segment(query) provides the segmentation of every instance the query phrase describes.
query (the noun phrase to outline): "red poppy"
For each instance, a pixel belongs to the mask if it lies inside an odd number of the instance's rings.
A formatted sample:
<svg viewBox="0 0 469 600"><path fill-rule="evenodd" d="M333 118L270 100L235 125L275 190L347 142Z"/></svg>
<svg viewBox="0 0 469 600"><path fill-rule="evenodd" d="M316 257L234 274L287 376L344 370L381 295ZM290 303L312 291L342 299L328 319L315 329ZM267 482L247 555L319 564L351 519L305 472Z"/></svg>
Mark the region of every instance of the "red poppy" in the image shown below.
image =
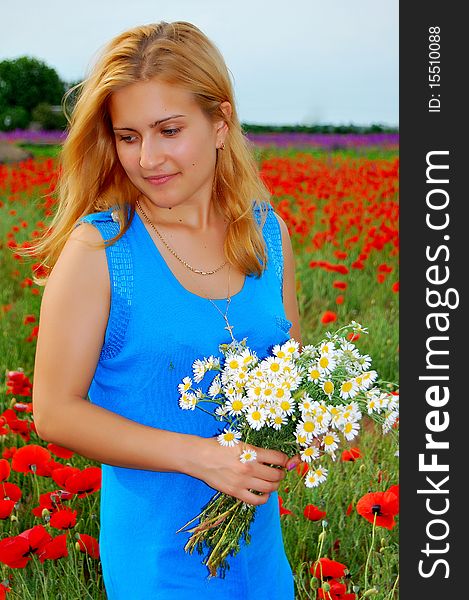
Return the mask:
<svg viewBox="0 0 469 600"><path fill-rule="evenodd" d="M384 283L385 279L386 279L386 275L382 273L378 273L377 276L377 282L381 284Z"/></svg>
<svg viewBox="0 0 469 600"><path fill-rule="evenodd" d="M0 500L12 500L16 502L20 500L22 496L22 492L21 488L17 485L13 483L7 481L0 483Z"/></svg>
<svg viewBox="0 0 469 600"><path fill-rule="evenodd" d="M65 489L70 492L78 495L79 498L82 498L101 489L101 467L88 467L79 473L71 476L66 482Z"/></svg>
<svg viewBox="0 0 469 600"><path fill-rule="evenodd" d="M26 324L35 323L37 319L36 318L34 315L26 315L24 318L23 322L26 326Z"/></svg>
<svg viewBox="0 0 469 600"><path fill-rule="evenodd" d="M395 293L399 292L399 282L395 282L392 286L392 291Z"/></svg>
<svg viewBox="0 0 469 600"><path fill-rule="evenodd" d="M9 518L13 512L15 505L16 504L14 500L0 500L0 520L3 520Z"/></svg>
<svg viewBox="0 0 469 600"><path fill-rule="evenodd" d="M377 526L384 527L391 530L395 525L394 517L399 511L399 500L395 493L389 492L377 492L365 494L357 503L356 509L358 513L371 523L375 522Z"/></svg>
<svg viewBox="0 0 469 600"><path fill-rule="evenodd" d="M17 396L31 396L32 384L28 377L21 371L8 371L7 374L7 394L11 394Z"/></svg>
<svg viewBox="0 0 469 600"><path fill-rule="evenodd" d="M309 520L314 521L318 521L322 519L326 516L326 512L325 511L321 511L317 506L310 504L308 504L305 508L303 513L305 517Z"/></svg>
<svg viewBox="0 0 469 600"><path fill-rule="evenodd" d="M0 458L0 482L4 481L9 478L10 472L10 465L8 461L6 459L2 458L1 460ZM0 488L0 493L1 491L1 486Z"/></svg>
<svg viewBox="0 0 469 600"><path fill-rule="evenodd" d="M98 540L91 536L86 534L79 534L79 538L77 542L77 546L80 551L89 554L93 558L99 559L99 545Z"/></svg>
<svg viewBox="0 0 469 600"><path fill-rule="evenodd" d="M0 600L5 600L6 598L6 593L11 591L11 588L9 587L7 582L3 581L4 582L0 582Z"/></svg>
<svg viewBox="0 0 469 600"><path fill-rule="evenodd" d="M48 492L40 495L39 502L39 506L33 508L31 511L36 517L41 517L44 509L48 509L49 513L54 513L62 507L62 501L66 501L73 498L73 494L69 493L64 490L55 490L57 491Z"/></svg>
<svg viewBox="0 0 469 600"><path fill-rule="evenodd" d="M299 476L302 477L307 473L309 469L308 464L304 462L300 462L296 467L296 470Z"/></svg>
<svg viewBox="0 0 469 600"><path fill-rule="evenodd" d="M344 302L344 296L342 295L340 295L336 297L336 304L339 305L343 304Z"/></svg>
<svg viewBox="0 0 469 600"><path fill-rule="evenodd" d="M74 452L66 448L59 445L57 445L53 443L48 443L47 445L47 449L54 454L59 457L64 459L68 459L72 457L74 454Z"/></svg>
<svg viewBox="0 0 469 600"><path fill-rule="evenodd" d="M346 516L349 516L351 513L353 509L353 502L350 502L346 510Z"/></svg>
<svg viewBox="0 0 469 600"><path fill-rule="evenodd" d="M326 557L324 557L314 562L310 569L311 574L319 579L344 577L346 568L346 565L330 559Z"/></svg>
<svg viewBox="0 0 469 600"><path fill-rule="evenodd" d="M394 493L396 496L398 500L398 511L399 509L399 502L400 492L400 488L399 484L395 484L397 485L390 486L387 491L387 492Z"/></svg>
<svg viewBox="0 0 469 600"><path fill-rule="evenodd" d="M68 551L66 542L67 538L67 533L58 535L49 542L43 546L40 552L38 552L38 556L41 563L43 563L47 559L52 560L56 560L68 556Z"/></svg>
<svg viewBox="0 0 469 600"><path fill-rule="evenodd" d="M324 324L330 323L331 322L335 322L337 319L337 314L331 311L325 311L321 318L321 322Z"/></svg>
<svg viewBox="0 0 469 600"><path fill-rule="evenodd" d="M43 547L53 538L50 535L42 525L38 525L16 536L10 537L0 540L0 561L12 568L24 568L32 558L32 554L41 552Z"/></svg>
<svg viewBox="0 0 469 600"><path fill-rule="evenodd" d="M11 468L17 472L24 472L35 473L39 475L49 475L50 472L46 465L50 459L50 454L46 449L39 445L31 444L18 449L12 459Z"/></svg>
<svg viewBox="0 0 469 600"><path fill-rule="evenodd" d="M348 284L346 282L340 281L334 281L333 286L334 288L344 290L346 289Z"/></svg>
<svg viewBox="0 0 469 600"><path fill-rule="evenodd" d="M318 591L318 599L329 600L356 600L356 593L346 593L346 585L335 580L328 580L329 588L328 592L321 588Z"/></svg>
<svg viewBox="0 0 469 600"><path fill-rule="evenodd" d="M357 260L352 263L351 267L355 269L363 270L365 266L362 261Z"/></svg>
<svg viewBox="0 0 469 600"><path fill-rule="evenodd" d="M361 451L356 447L354 447L349 449L342 452L341 459L344 462L350 461L354 461L362 457Z"/></svg>
<svg viewBox="0 0 469 600"><path fill-rule="evenodd" d="M73 528L76 524L77 511L70 508L63 508L54 513L51 517L49 523L50 526L59 529L68 529Z"/></svg>
<svg viewBox="0 0 469 600"><path fill-rule="evenodd" d="M352 332L351 332L347 335L347 339L352 342L357 340L360 338L360 334Z"/></svg>
<svg viewBox="0 0 469 600"><path fill-rule="evenodd" d="M280 516L285 515L293 514L292 511L289 510L283 507L283 498L282 498L279 496L278 496L280 515Z"/></svg>

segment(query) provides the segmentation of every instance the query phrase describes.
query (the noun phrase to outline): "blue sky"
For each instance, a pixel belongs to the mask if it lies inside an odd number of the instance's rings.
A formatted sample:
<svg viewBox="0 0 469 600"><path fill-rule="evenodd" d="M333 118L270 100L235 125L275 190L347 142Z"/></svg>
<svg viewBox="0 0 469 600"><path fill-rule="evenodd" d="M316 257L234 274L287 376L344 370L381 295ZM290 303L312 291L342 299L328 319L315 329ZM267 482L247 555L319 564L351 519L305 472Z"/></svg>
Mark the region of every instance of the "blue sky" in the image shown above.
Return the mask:
<svg viewBox="0 0 469 600"><path fill-rule="evenodd" d="M321 123L367 125L374 123L398 126L398 0L238 0L234 2L219 0L84 0L64 4L63 0L23 0L19 2L3 0L1 7L2 34L0 42L0 60L26 55L37 57L55 68L64 81L80 80L86 73L95 55L110 38L130 27L149 22L184 20L195 24L214 41L221 51L232 74L240 120L247 123L282 124L310 124Z"/></svg>

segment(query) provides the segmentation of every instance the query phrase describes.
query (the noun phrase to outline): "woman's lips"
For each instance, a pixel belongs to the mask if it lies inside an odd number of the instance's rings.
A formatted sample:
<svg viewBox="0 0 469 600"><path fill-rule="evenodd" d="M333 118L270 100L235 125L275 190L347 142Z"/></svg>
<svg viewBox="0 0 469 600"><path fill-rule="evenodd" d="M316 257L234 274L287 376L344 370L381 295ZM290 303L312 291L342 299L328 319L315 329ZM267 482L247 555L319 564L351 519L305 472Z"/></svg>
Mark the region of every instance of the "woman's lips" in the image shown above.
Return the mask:
<svg viewBox="0 0 469 600"><path fill-rule="evenodd" d="M176 172L176 174L166 175L161 176L145 177L146 181L153 185L161 185L169 181L174 178L177 174Z"/></svg>

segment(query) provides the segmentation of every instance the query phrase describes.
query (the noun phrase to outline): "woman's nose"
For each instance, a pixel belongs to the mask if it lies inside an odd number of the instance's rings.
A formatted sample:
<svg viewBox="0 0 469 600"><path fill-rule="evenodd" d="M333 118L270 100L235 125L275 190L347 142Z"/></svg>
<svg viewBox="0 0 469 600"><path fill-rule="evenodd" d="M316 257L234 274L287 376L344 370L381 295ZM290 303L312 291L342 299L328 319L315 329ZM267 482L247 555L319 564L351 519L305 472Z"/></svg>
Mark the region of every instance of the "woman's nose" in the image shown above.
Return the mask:
<svg viewBox="0 0 469 600"><path fill-rule="evenodd" d="M140 157L139 164L142 169L146 170L150 170L155 168L164 163L165 158L163 148L155 141L143 140L140 150Z"/></svg>

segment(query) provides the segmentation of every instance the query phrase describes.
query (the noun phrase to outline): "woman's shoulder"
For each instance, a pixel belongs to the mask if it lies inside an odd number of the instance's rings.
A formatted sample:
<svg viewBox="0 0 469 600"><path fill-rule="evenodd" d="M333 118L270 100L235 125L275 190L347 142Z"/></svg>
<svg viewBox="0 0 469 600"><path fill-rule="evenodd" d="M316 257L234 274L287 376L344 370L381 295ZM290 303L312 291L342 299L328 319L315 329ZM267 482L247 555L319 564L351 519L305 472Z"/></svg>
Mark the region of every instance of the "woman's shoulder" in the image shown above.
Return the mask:
<svg viewBox="0 0 469 600"><path fill-rule="evenodd" d="M115 205L115 207L111 207L106 210L90 213L81 217L77 222L76 225L77 226L82 223L108 223L112 222L119 223L118 209Z"/></svg>

